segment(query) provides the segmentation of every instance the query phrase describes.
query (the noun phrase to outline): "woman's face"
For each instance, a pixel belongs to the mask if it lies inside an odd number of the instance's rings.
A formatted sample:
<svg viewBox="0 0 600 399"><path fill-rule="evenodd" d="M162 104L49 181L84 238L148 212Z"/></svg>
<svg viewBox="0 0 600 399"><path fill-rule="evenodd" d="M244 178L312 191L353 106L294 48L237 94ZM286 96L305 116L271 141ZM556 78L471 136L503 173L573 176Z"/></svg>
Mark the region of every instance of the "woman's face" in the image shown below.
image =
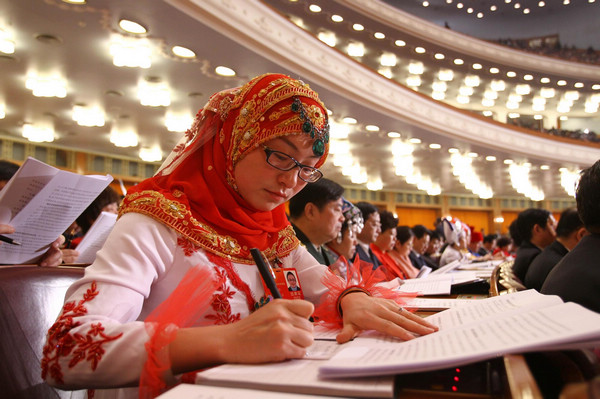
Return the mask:
<svg viewBox="0 0 600 399"><path fill-rule="evenodd" d="M270 211L287 201L304 187L307 183L298 177L298 168L296 167L288 171L280 171L266 162L266 154L262 145L247 154L234 168L234 176L238 189L238 193L252 207L260 211ZM285 153L303 165L314 166L319 161L320 157L315 155L312 150L313 140L307 134L296 134L277 138L263 143L268 148Z"/></svg>
<svg viewBox="0 0 600 399"><path fill-rule="evenodd" d="M413 243L414 237L410 237L406 242L402 244L398 241L396 245L396 249L399 254L404 256L408 256L410 253L413 247Z"/></svg>
<svg viewBox="0 0 600 399"><path fill-rule="evenodd" d="M391 228L382 232L377 238L375 242L378 247L383 251L387 251L392 250L396 242L396 228Z"/></svg>

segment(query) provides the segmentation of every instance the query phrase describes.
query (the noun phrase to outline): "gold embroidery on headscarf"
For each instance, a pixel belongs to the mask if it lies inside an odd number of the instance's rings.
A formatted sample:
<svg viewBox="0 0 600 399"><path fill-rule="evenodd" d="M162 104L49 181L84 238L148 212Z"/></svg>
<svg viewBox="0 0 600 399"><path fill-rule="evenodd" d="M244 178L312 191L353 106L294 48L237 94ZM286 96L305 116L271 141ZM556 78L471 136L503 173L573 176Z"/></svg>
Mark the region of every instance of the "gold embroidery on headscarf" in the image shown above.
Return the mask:
<svg viewBox="0 0 600 399"><path fill-rule="evenodd" d="M186 239L207 251L227 258L237 263L250 264L255 263L247 247L243 248L236 239L230 236L218 234L213 228L195 219L184 205L178 201L165 198L161 193L151 190L145 190L128 196L119 211L119 217L126 213L131 212L141 213L169 226ZM300 244L290 225L278 232L278 240L271 247L267 248L264 252L268 259L286 256ZM181 196L181 191L175 190L173 194L179 193Z"/></svg>

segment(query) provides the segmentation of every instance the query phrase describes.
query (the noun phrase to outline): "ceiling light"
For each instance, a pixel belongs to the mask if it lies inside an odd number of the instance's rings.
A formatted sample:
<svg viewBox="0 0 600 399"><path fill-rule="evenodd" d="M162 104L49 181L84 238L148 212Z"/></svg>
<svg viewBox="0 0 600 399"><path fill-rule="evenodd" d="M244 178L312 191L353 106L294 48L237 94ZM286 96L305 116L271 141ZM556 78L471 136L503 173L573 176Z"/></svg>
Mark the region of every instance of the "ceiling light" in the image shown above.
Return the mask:
<svg viewBox="0 0 600 399"><path fill-rule="evenodd" d="M464 80L466 86L472 87L476 87L480 85L480 80L479 76L475 75L467 75Z"/></svg>
<svg viewBox="0 0 600 399"><path fill-rule="evenodd" d="M555 95L555 91L553 88L549 88L545 87L540 89L540 95L545 98L553 98Z"/></svg>
<svg viewBox="0 0 600 399"><path fill-rule="evenodd" d="M147 33L147 29L142 25L136 22L129 20L125 19L121 19L118 24L120 28L126 32L133 34L142 34Z"/></svg>
<svg viewBox="0 0 600 399"><path fill-rule="evenodd" d="M481 101L482 105L486 107L493 107L495 104L495 100L493 99L483 98Z"/></svg>
<svg viewBox="0 0 600 399"><path fill-rule="evenodd" d="M4 119L6 116L6 105L4 103L0 103L0 119Z"/></svg>
<svg viewBox="0 0 600 399"><path fill-rule="evenodd" d="M576 82L574 85L575 88L582 88L584 87L584 83L582 82Z"/></svg>
<svg viewBox="0 0 600 399"><path fill-rule="evenodd" d="M350 117L345 117L341 120L345 123L348 124L356 124L357 122L358 121L354 118Z"/></svg>
<svg viewBox="0 0 600 399"><path fill-rule="evenodd" d="M375 191L381 190L383 187L383 182L380 180L382 179L378 179L374 181L369 181L366 186L368 190Z"/></svg>
<svg viewBox="0 0 600 399"><path fill-rule="evenodd" d="M584 112L589 113L595 113L597 112L599 108L599 104L592 101L586 101L584 107Z"/></svg>
<svg viewBox="0 0 600 399"><path fill-rule="evenodd" d="M513 164L514 161L510 159L505 159L503 162L503 163L508 165Z"/></svg>
<svg viewBox="0 0 600 399"><path fill-rule="evenodd" d="M352 165L354 161L350 153L340 153L338 154L334 154L333 158L333 162L334 166L340 167L344 169L344 168L348 168ZM341 172L345 175L343 171Z"/></svg>
<svg viewBox="0 0 600 399"><path fill-rule="evenodd" d="M418 138L410 138L408 141L413 144L420 144L422 141Z"/></svg>
<svg viewBox="0 0 600 399"><path fill-rule="evenodd" d="M393 75L391 69L388 67L382 67L377 70L377 72L383 76L384 76L389 79L392 79Z"/></svg>
<svg viewBox="0 0 600 399"><path fill-rule="evenodd" d="M460 3L456 3L458 4L456 5L458 9L462 9L464 6L463 4L459 2Z"/></svg>
<svg viewBox="0 0 600 399"><path fill-rule="evenodd" d="M388 66L391 67L396 65L397 63L397 58L395 54L393 53L385 52L381 55L380 60L380 65L384 66Z"/></svg>
<svg viewBox="0 0 600 399"><path fill-rule="evenodd" d="M445 92L447 89L447 83L443 81L436 81L432 83L432 87L434 91L441 92Z"/></svg>
<svg viewBox="0 0 600 399"><path fill-rule="evenodd" d="M485 90L483 97L486 99L494 100L498 98L498 94L497 91L493 90Z"/></svg>
<svg viewBox="0 0 600 399"><path fill-rule="evenodd" d="M501 71L499 69L495 67L491 67L489 70L490 73L493 74L497 74Z"/></svg>
<svg viewBox="0 0 600 399"><path fill-rule="evenodd" d="M459 88L459 91L460 95L465 96L471 96L473 93L473 88L468 86L463 86Z"/></svg>
<svg viewBox="0 0 600 399"><path fill-rule="evenodd" d="M312 12L317 13L321 12L321 7L317 5L313 4L312 3L309 7L309 10Z"/></svg>
<svg viewBox="0 0 600 399"><path fill-rule="evenodd" d="M365 52L365 48L362 42L350 42L347 47L347 53L349 56L356 57L361 57L363 56Z"/></svg>
<svg viewBox="0 0 600 399"><path fill-rule="evenodd" d="M568 120L568 117L566 115L562 115L558 118L562 121L564 121Z"/></svg>
<svg viewBox="0 0 600 399"><path fill-rule="evenodd" d="M484 14L481 12L480 12L476 14L477 18L481 19L482 17L483 19Z"/></svg>
<svg viewBox="0 0 600 399"><path fill-rule="evenodd" d="M380 130L380 128L378 126L374 125L366 125L365 128L368 131L375 132Z"/></svg>
<svg viewBox="0 0 600 399"><path fill-rule="evenodd" d="M463 60L459 58L455 59L454 60L454 64L458 65L462 65L464 64L464 60Z"/></svg>
<svg viewBox="0 0 600 399"><path fill-rule="evenodd" d="M515 3L514 6L515 9L519 9L521 7L520 3Z"/></svg>
<svg viewBox="0 0 600 399"><path fill-rule="evenodd" d="M350 131L350 127L346 124L342 124L334 122L335 121L330 121L330 135L332 139L347 139L349 135Z"/></svg>
<svg viewBox="0 0 600 399"><path fill-rule="evenodd" d="M342 17L339 15L332 15L331 18L332 21L337 22L338 22L338 23L343 21L343 17Z"/></svg>
<svg viewBox="0 0 600 399"><path fill-rule="evenodd" d="M215 73L221 76L229 77L236 76L236 72L232 69L228 67L222 66L217 66L215 69Z"/></svg>
<svg viewBox="0 0 600 399"><path fill-rule="evenodd" d="M431 97L436 100L440 101L445 99L446 95L447 94L443 91L433 91Z"/></svg>
<svg viewBox="0 0 600 399"><path fill-rule="evenodd" d="M438 72L438 79L441 81L452 81L454 76L454 74L452 70L448 69L443 69Z"/></svg>
<svg viewBox="0 0 600 399"><path fill-rule="evenodd" d="M350 144L347 140L343 139L334 139L332 135L330 143L329 153L333 155L342 154L350 154Z"/></svg>
<svg viewBox="0 0 600 399"><path fill-rule="evenodd" d="M538 4L539 7L543 7L545 6L545 2L543 1L539 1Z"/></svg>
<svg viewBox="0 0 600 399"><path fill-rule="evenodd" d="M138 145L138 136L134 130L128 129L123 130L115 126L112 127L110 136L109 141L118 147L134 147Z"/></svg>
<svg viewBox="0 0 600 399"><path fill-rule="evenodd" d="M196 54L191 50L185 47L179 46L176 46L172 47L172 53L179 57L186 58L195 58Z"/></svg>
<svg viewBox="0 0 600 399"><path fill-rule="evenodd" d="M423 7L427 7L429 6L429 2L427 1L423 1L422 4Z"/></svg>
<svg viewBox="0 0 600 399"><path fill-rule="evenodd" d="M445 59L445 55L442 53L436 53L434 56L434 58L438 60L442 60Z"/></svg>
<svg viewBox="0 0 600 399"><path fill-rule="evenodd" d="M54 141L54 129L50 123L44 123L36 125L26 123L23 125L23 129L22 136L28 140L32 142L50 142Z"/></svg>
<svg viewBox="0 0 600 399"><path fill-rule="evenodd" d="M401 47L402 47L406 46L406 42L402 40L397 40L394 42L396 46Z"/></svg>
<svg viewBox="0 0 600 399"><path fill-rule="evenodd" d="M511 113L508 113L508 117L512 119L515 119L520 117L520 114L515 112Z"/></svg>
<svg viewBox="0 0 600 399"><path fill-rule="evenodd" d="M534 116L534 120L542 120L543 118L543 116L539 114L535 114Z"/></svg>
<svg viewBox="0 0 600 399"><path fill-rule="evenodd" d="M441 149L441 145L436 143L431 143L429 146L429 148L434 149Z"/></svg>
<svg viewBox="0 0 600 399"><path fill-rule="evenodd" d="M151 67L151 55L152 51L148 42L146 39L138 39L117 35L112 38L109 51L113 58L113 65L120 67L138 67L146 69Z"/></svg>
<svg viewBox="0 0 600 399"><path fill-rule="evenodd" d="M482 113L484 116L489 117L493 115L493 112L489 110L484 110Z"/></svg>
<svg viewBox="0 0 600 399"><path fill-rule="evenodd" d="M327 44L327 45L331 47L335 47L337 40L336 36L334 32L326 31L328 32L319 32L317 36L319 40Z"/></svg>
<svg viewBox="0 0 600 399"><path fill-rule="evenodd" d="M480 70L482 69L482 65L478 63L474 63L472 66L472 68L476 70Z"/></svg>
<svg viewBox="0 0 600 399"><path fill-rule="evenodd" d="M515 92L520 95L527 95L530 93L531 89L529 85L527 84L520 84L515 87Z"/></svg>
<svg viewBox="0 0 600 399"><path fill-rule="evenodd" d="M600 84L594 84L593 86L592 84L592 89L595 90L600 90Z"/></svg>
<svg viewBox="0 0 600 399"><path fill-rule="evenodd" d="M354 24L353 25L353 29L356 31L362 31L364 30L364 26L360 24L356 23Z"/></svg>
<svg viewBox="0 0 600 399"><path fill-rule="evenodd" d="M480 155L478 153L474 152L469 152L467 155L468 157L472 158L476 158Z"/></svg>
<svg viewBox="0 0 600 399"><path fill-rule="evenodd" d="M381 39L380 40L385 38L385 34L381 32L375 32L373 36L377 39Z"/></svg>
<svg viewBox="0 0 600 399"><path fill-rule="evenodd" d="M506 104L506 108L512 110L518 109L519 107L519 103L514 101L507 101Z"/></svg>
<svg viewBox="0 0 600 399"><path fill-rule="evenodd" d="M502 91L504 91L506 87L505 82L502 80L492 80L491 84L490 85L491 89L497 92Z"/></svg>
<svg viewBox="0 0 600 399"><path fill-rule="evenodd" d="M15 51L15 43L12 38L10 34L7 31L0 29L0 52L4 53L5 54L13 54Z"/></svg>
<svg viewBox="0 0 600 399"><path fill-rule="evenodd" d="M497 10L497 6L496 5L492 5L490 8L491 11L493 12Z"/></svg>
<svg viewBox="0 0 600 399"><path fill-rule="evenodd" d="M529 81L533 80L533 75L529 74L527 74L523 76L523 78L524 80Z"/></svg>
<svg viewBox="0 0 600 399"><path fill-rule="evenodd" d="M467 10L467 14L468 13L470 14L474 12L473 8L469 7Z"/></svg>
<svg viewBox="0 0 600 399"><path fill-rule="evenodd" d="M424 54L426 51L426 49L420 46L415 48L415 52L419 54Z"/></svg>
<svg viewBox="0 0 600 399"><path fill-rule="evenodd" d="M456 101L461 104L468 104L470 102L470 98L467 96L462 95L458 95L456 98Z"/></svg>
<svg viewBox="0 0 600 399"><path fill-rule="evenodd" d="M93 108L89 108L84 106L76 105L73 108L73 113L72 118L79 126L93 127L98 126L96 127L104 126L105 123L104 112L97 107Z"/></svg>
<svg viewBox="0 0 600 399"><path fill-rule="evenodd" d="M54 76L47 77L31 76L26 79L25 87L32 91L33 95L37 97L50 97L65 98L67 94L66 81L60 77Z"/></svg>
<svg viewBox="0 0 600 399"><path fill-rule="evenodd" d="M550 82L550 79L546 77L542 77L540 80L541 83L546 84Z"/></svg>
<svg viewBox="0 0 600 399"><path fill-rule="evenodd" d="M165 125L168 131L175 132L184 132L188 130L192 125L194 118L190 115L186 113L179 113L167 112L165 118Z"/></svg>
<svg viewBox="0 0 600 399"><path fill-rule="evenodd" d="M556 108L558 113L566 113L570 112L571 108L571 106L569 102L564 101L560 101Z"/></svg>
<svg viewBox="0 0 600 399"><path fill-rule="evenodd" d="M579 92L577 91L568 91L563 94L564 98L572 102L578 100L579 98Z"/></svg>
<svg viewBox="0 0 600 399"><path fill-rule="evenodd" d="M560 86L564 86L568 83L564 80L559 80L558 82L557 80L557 85Z"/></svg>
<svg viewBox="0 0 600 399"><path fill-rule="evenodd" d="M416 75L410 75L406 80L406 84L410 87L417 87L421 85L421 80L420 76Z"/></svg>
<svg viewBox="0 0 600 399"><path fill-rule="evenodd" d="M424 70L424 66L422 62L411 62L409 65L408 69L409 73L413 74L414 75L418 75L423 74Z"/></svg>
<svg viewBox="0 0 600 399"><path fill-rule="evenodd" d="M540 168L540 170L549 170L550 168L550 166L548 165L541 165Z"/></svg>
<svg viewBox="0 0 600 399"><path fill-rule="evenodd" d="M145 148L144 147L140 149L139 155L142 160L148 162L156 162L161 160L162 158L162 152L160 148L159 147Z"/></svg>
<svg viewBox="0 0 600 399"><path fill-rule="evenodd" d="M145 80L141 80L138 89L138 97L140 101L141 105L154 107L161 106L167 106L171 104L170 93L169 89L164 83L160 82L150 82Z"/></svg>
<svg viewBox="0 0 600 399"><path fill-rule="evenodd" d="M387 133L387 136L390 138L400 138L401 136L401 134L397 132L391 131Z"/></svg>
<svg viewBox="0 0 600 399"><path fill-rule="evenodd" d="M82 4L86 4L86 0L62 0L63 2L71 4L76 4L80 5Z"/></svg>
<svg viewBox="0 0 600 399"><path fill-rule="evenodd" d="M459 152L460 151L456 148L449 148L448 151L449 153L454 154Z"/></svg>
<svg viewBox="0 0 600 399"><path fill-rule="evenodd" d="M511 78L516 77L517 73L516 75L516 72L512 71L508 71L506 74L506 76Z"/></svg>
<svg viewBox="0 0 600 399"><path fill-rule="evenodd" d="M496 157L494 156L489 155L491 156L487 156L486 155L485 160L491 162L496 161Z"/></svg>

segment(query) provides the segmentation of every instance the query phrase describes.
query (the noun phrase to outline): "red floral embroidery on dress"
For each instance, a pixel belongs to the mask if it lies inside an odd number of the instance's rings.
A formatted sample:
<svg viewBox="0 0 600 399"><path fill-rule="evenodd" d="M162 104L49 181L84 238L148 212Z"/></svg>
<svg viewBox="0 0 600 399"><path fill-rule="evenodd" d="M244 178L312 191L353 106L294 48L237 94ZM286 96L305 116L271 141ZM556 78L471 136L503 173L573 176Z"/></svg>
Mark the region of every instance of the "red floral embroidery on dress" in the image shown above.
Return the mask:
<svg viewBox="0 0 600 399"><path fill-rule="evenodd" d="M217 313L206 315L206 319L213 320L216 325L229 324L241 319L240 313L232 314L229 300L234 296L235 292L231 288L227 286L227 274L225 270L221 268L215 267L217 285L217 289L213 297L211 304L212 309Z"/></svg>
<svg viewBox="0 0 600 399"><path fill-rule="evenodd" d="M99 294L95 280L78 303L74 301L66 303L60 316L49 330L46 344L43 349L42 370L42 378L46 378L47 374L59 383L64 383L62 370L58 359L62 357L71 356L68 366L72 368L82 361L89 361L92 371L96 369L105 352L103 345L121 337L123 333L113 336L109 336L104 333L104 328L101 323L94 323L85 335L78 333L71 334L72 329L81 325L81 322L75 322L74 318L86 315L88 311L84 305L95 298Z"/></svg>
<svg viewBox="0 0 600 399"><path fill-rule="evenodd" d="M180 246L184 252L185 256L190 256L199 250L201 247L196 245L189 240L186 239L182 237L178 237L177 242L178 246Z"/></svg>

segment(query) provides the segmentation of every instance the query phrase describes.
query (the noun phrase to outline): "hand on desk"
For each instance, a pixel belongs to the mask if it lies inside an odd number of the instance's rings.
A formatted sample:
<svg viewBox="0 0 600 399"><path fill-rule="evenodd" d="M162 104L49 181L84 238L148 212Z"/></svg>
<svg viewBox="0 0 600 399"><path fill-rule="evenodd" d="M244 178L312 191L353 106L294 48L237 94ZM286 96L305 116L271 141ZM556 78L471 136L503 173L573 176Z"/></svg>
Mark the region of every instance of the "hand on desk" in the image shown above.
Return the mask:
<svg viewBox="0 0 600 399"><path fill-rule="evenodd" d="M77 250L71 249L61 249L63 262L67 264L75 263L78 257L79 257L79 253Z"/></svg>
<svg viewBox="0 0 600 399"><path fill-rule="evenodd" d="M348 294L342 298L341 303L343 314L343 328L336 338L339 344L347 342L356 336L361 330L374 330L405 340L409 340L414 338L413 333L424 335L437 331L437 327L427 322L419 316L413 314L399 306L396 302L387 299L371 297L363 293L358 292Z"/></svg>
<svg viewBox="0 0 600 399"><path fill-rule="evenodd" d="M39 263L40 266L57 266L61 264L63 259L62 254L60 247L61 247L65 240L64 236L60 235L50 246L47 252L44 254Z"/></svg>

